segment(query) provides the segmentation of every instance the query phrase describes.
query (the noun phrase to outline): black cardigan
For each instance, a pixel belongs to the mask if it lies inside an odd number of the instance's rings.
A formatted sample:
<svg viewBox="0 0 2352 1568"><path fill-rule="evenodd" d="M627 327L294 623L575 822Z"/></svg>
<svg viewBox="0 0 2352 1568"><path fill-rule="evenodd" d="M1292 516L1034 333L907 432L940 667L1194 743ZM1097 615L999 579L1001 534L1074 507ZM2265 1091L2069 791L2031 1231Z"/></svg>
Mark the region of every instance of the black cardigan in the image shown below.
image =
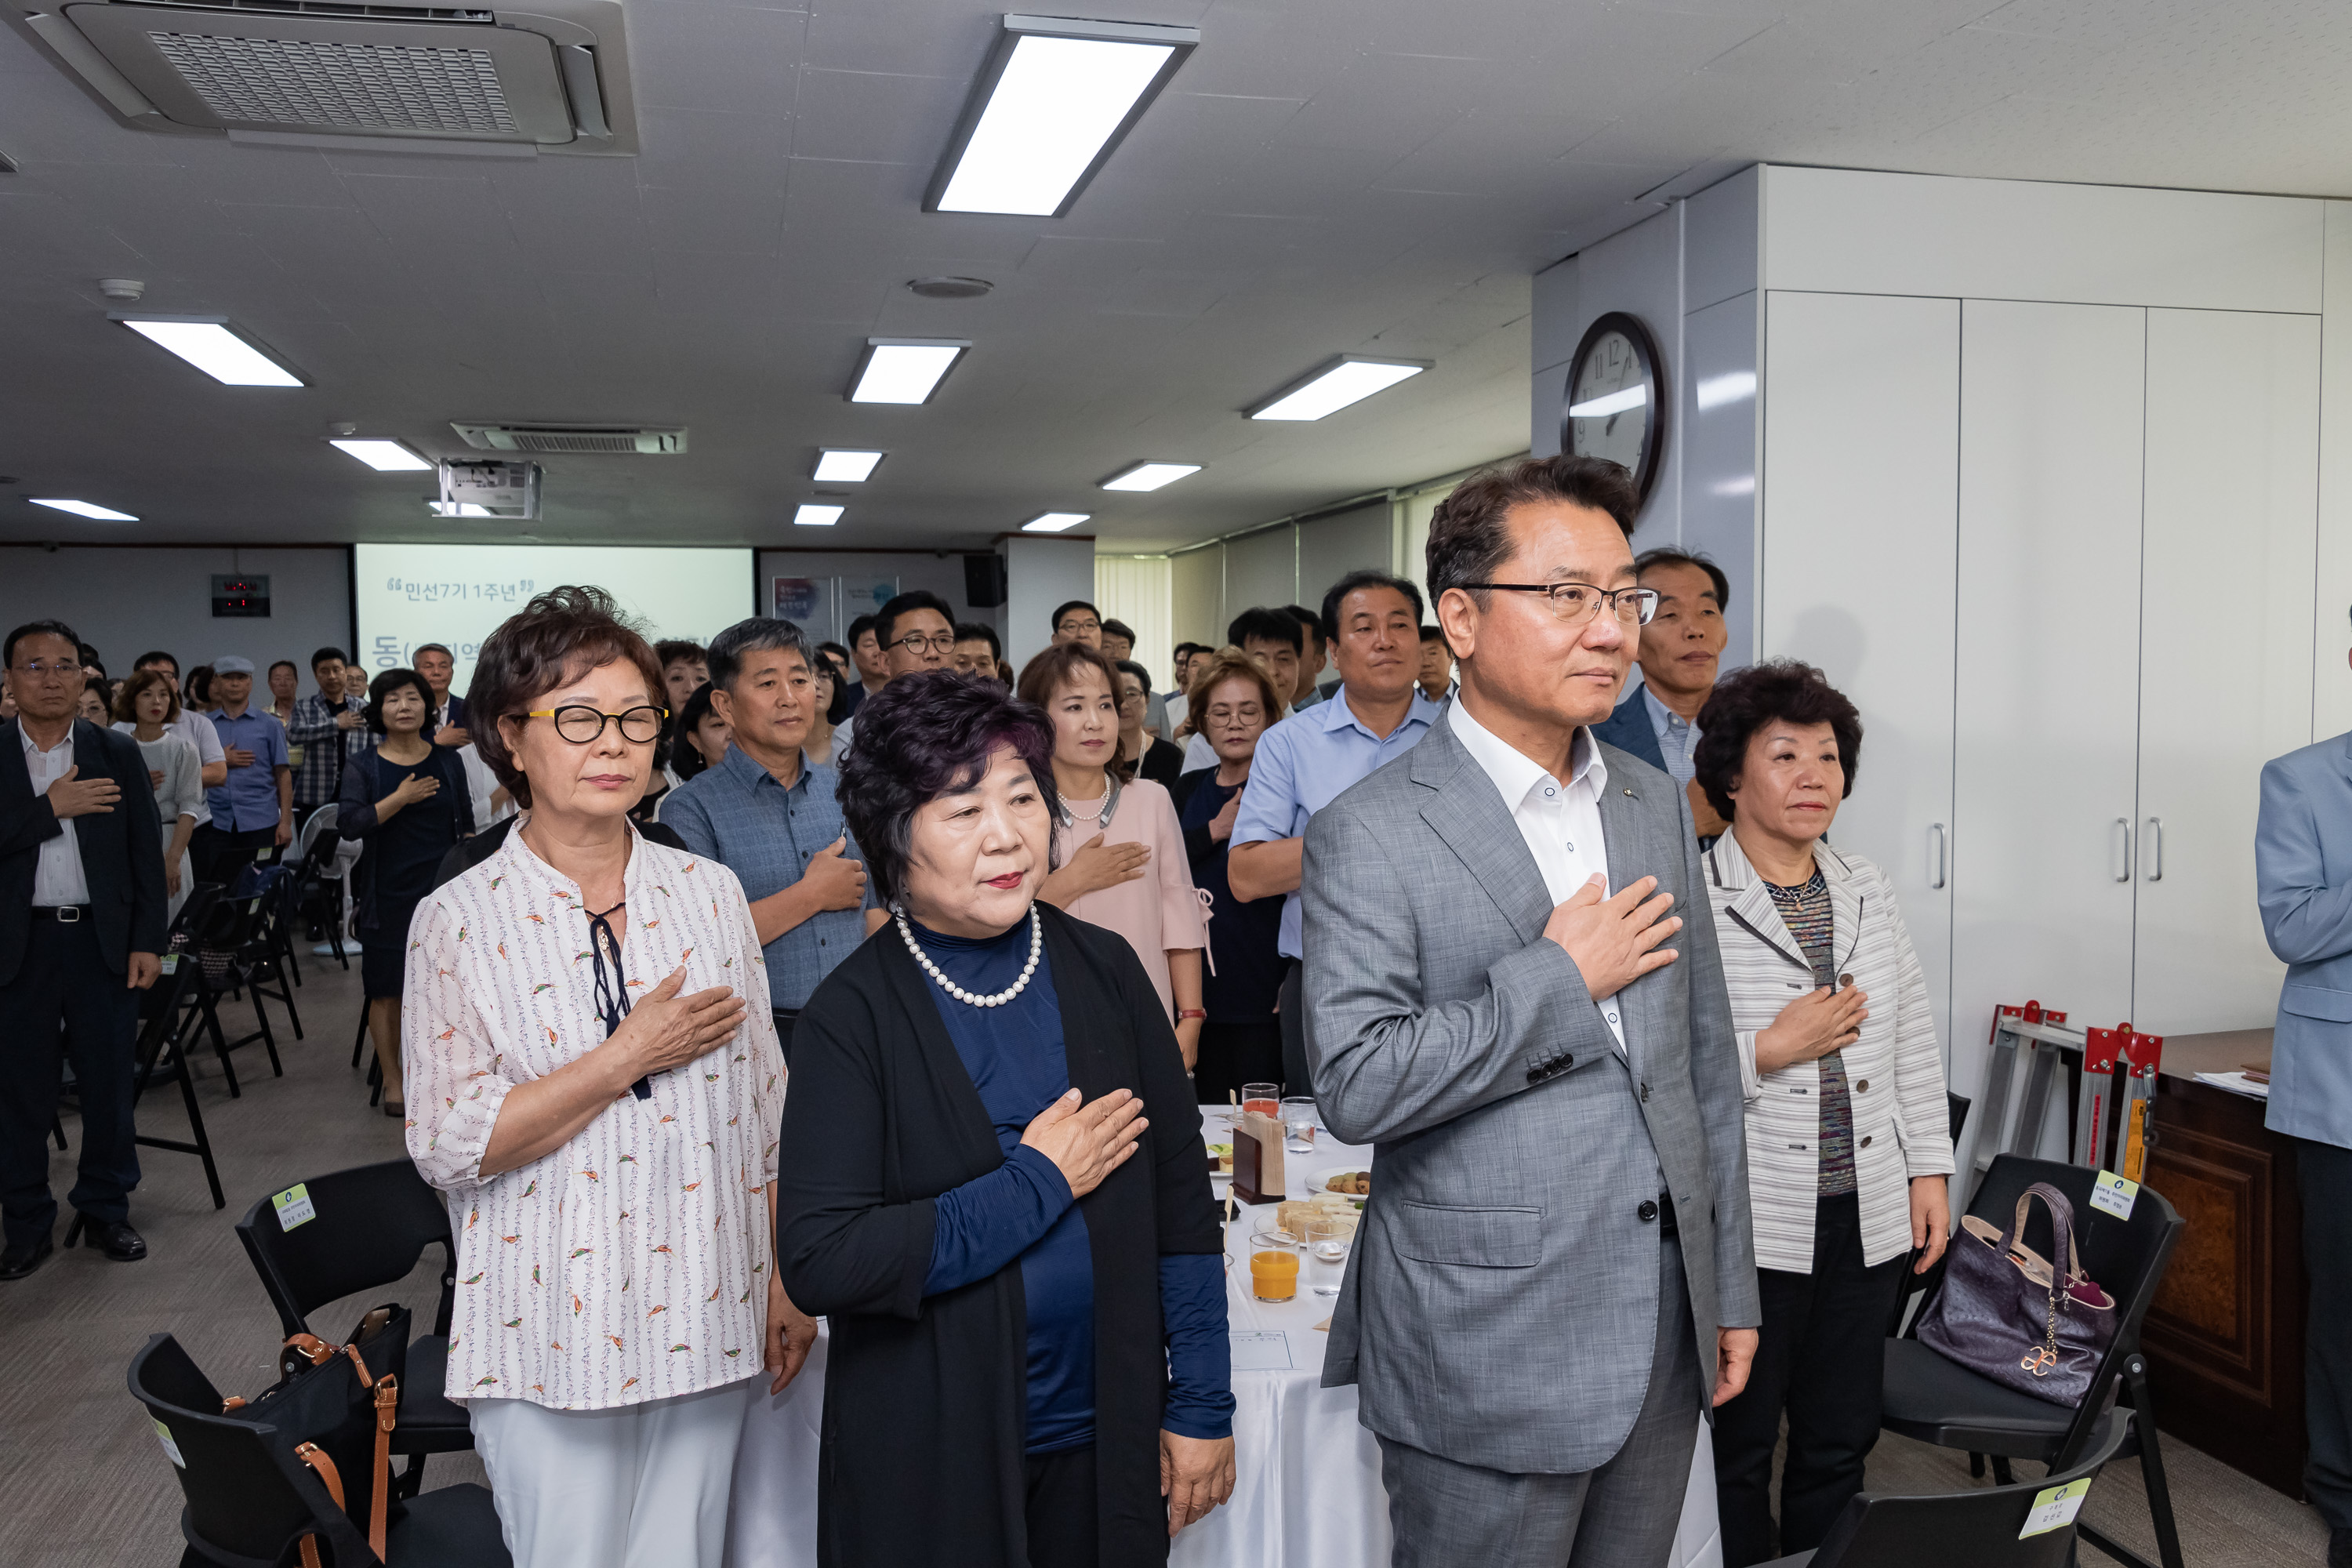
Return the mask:
<svg viewBox="0 0 2352 1568"><path fill-rule="evenodd" d="M376 884L377 857L370 841L382 825L376 810L378 801L392 793L379 773L380 751L373 745L345 762L339 797L336 830L343 841L362 843L363 851L353 875L354 929L363 934L374 933L380 924ZM469 784L462 761L454 750L436 746L429 749L425 765L441 784L436 796L404 809L445 813L450 821L454 843L462 843L475 829Z"/></svg>
<svg viewBox="0 0 2352 1568"><path fill-rule="evenodd" d="M926 1299L938 1194L1003 1163L994 1131L931 998L932 984L887 926L826 976L800 1016L782 1121L777 1252L786 1289L801 1310L832 1319L821 1457L820 1562L827 1568L1025 1568L1026 1303L1017 1259L986 1279ZM1200 1119L1169 1023L1146 973L1125 938L1039 904L1062 1016L1070 1079L1087 1101L1122 1087L1142 1097L1150 1126L1137 1154L1081 1201L1094 1261L1098 1529L1101 1562L1119 1565L1164 1562L1169 1545L1157 1448L1168 1381L1157 1265L1160 1254L1222 1252L1223 1232L1208 1179Z"/></svg>

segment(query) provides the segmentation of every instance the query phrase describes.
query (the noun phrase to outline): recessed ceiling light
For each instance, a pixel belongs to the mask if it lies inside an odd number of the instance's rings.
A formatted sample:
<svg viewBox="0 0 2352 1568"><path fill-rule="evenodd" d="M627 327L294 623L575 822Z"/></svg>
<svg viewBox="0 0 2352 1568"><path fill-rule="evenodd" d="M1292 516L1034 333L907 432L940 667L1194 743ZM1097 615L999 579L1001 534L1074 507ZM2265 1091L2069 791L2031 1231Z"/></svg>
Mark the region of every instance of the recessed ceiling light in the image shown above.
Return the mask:
<svg viewBox="0 0 2352 1568"><path fill-rule="evenodd" d="M1201 470L1202 465L1144 460L1098 482L1099 488L1109 490L1150 492Z"/></svg>
<svg viewBox="0 0 2352 1568"><path fill-rule="evenodd" d="M421 457L404 444L394 439L342 437L330 439L329 444L378 471L429 470L436 466Z"/></svg>
<svg viewBox="0 0 2352 1568"><path fill-rule="evenodd" d="M99 521L138 521L138 517L78 500L48 498L26 498L34 504Z"/></svg>
<svg viewBox="0 0 2352 1568"><path fill-rule="evenodd" d="M845 509L842 506L803 503L797 508L793 520L795 526L833 526L838 522Z"/></svg>
<svg viewBox="0 0 2352 1568"><path fill-rule="evenodd" d="M1062 532L1089 520L1091 514L1078 512L1047 511L1022 524L1022 531L1046 533Z"/></svg>
<svg viewBox="0 0 2352 1568"><path fill-rule="evenodd" d="M812 477L815 481L854 483L866 481L886 454L877 450L822 448Z"/></svg>
<svg viewBox="0 0 2352 1568"><path fill-rule="evenodd" d="M968 340L868 338L866 353L853 379L850 402L921 405L928 401L954 363L971 345Z"/></svg>
<svg viewBox="0 0 2352 1568"><path fill-rule="evenodd" d="M1277 392L1266 401L1245 411L1250 418L1258 420L1316 421L1431 368L1432 362L1377 359L1344 354Z"/></svg>
<svg viewBox="0 0 2352 1568"><path fill-rule="evenodd" d="M119 317L115 320L226 385L295 387L306 383L216 318Z"/></svg>
<svg viewBox="0 0 2352 1568"><path fill-rule="evenodd" d="M915 279L907 283L908 289L919 297L937 300L961 300L982 297L992 290L993 285L990 280L968 276L939 276Z"/></svg>
<svg viewBox="0 0 2352 1568"><path fill-rule="evenodd" d="M1200 40L1198 28L1007 15L932 182L924 210L1061 216Z"/></svg>

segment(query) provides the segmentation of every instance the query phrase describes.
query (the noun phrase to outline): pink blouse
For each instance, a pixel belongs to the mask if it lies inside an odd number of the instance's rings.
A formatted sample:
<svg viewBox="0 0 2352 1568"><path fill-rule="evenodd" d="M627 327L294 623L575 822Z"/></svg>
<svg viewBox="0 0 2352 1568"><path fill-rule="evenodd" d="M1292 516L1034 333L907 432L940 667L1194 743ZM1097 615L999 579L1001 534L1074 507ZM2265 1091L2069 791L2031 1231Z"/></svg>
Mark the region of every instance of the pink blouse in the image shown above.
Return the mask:
<svg viewBox="0 0 2352 1568"><path fill-rule="evenodd" d="M1106 844L1141 843L1152 851L1141 877L1081 896L1066 910L1075 917L1119 933L1135 948L1172 1023L1174 1008L1167 951L1207 948L1208 916L1192 881L1179 821L1168 791L1157 782L1137 780L1122 786L1110 826L1104 830L1087 813L1096 810L1097 803L1081 803L1072 826L1055 827L1055 864L1064 865L1100 830Z"/></svg>

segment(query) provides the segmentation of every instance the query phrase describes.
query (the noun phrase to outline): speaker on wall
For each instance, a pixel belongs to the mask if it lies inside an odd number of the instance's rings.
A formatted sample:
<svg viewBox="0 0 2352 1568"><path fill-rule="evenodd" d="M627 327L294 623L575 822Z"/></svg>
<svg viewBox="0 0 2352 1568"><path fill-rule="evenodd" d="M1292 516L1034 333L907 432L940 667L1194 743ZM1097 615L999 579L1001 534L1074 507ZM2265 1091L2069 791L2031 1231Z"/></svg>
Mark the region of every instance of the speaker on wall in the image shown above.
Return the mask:
<svg viewBox="0 0 2352 1568"><path fill-rule="evenodd" d="M973 608L994 608L1004 605L1007 595L1006 561L1001 554L990 553L967 553L963 558L966 584L964 599Z"/></svg>

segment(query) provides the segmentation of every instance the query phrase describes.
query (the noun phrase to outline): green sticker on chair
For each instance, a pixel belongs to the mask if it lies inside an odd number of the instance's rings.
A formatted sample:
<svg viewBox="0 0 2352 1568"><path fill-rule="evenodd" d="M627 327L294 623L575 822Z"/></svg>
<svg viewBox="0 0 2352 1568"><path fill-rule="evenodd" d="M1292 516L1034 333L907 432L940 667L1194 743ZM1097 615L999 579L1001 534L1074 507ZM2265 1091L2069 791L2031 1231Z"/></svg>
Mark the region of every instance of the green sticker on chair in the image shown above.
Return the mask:
<svg viewBox="0 0 2352 1568"><path fill-rule="evenodd" d="M271 1201L278 1217L282 1232L288 1232L315 1218L315 1210L305 1184L298 1184L285 1191L273 1195Z"/></svg>
<svg viewBox="0 0 2352 1568"><path fill-rule="evenodd" d="M2020 1541L2072 1525L2090 1489L2090 1479L2085 1478L2061 1486L2044 1489L2035 1494L2033 1504L2020 1532Z"/></svg>

